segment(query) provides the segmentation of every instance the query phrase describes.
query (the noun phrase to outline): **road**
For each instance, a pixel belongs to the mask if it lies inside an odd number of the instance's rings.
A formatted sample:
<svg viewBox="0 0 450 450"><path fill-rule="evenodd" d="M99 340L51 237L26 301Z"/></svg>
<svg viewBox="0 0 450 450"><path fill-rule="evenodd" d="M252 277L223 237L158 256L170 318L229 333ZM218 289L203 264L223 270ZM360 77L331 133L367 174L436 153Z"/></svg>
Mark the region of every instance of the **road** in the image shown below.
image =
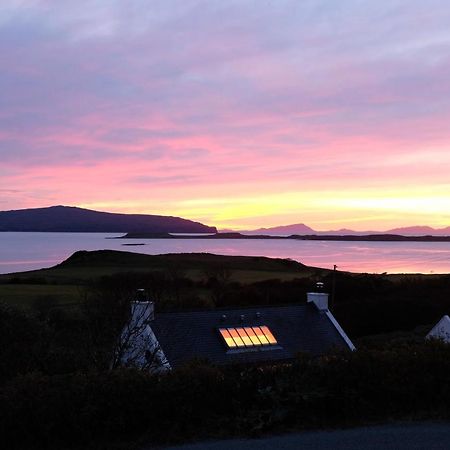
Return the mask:
<svg viewBox="0 0 450 450"><path fill-rule="evenodd" d="M401 424L364 427L342 430L306 432L278 436L274 436L257 439L237 439L205 442L178 446L165 447L164 450L228 450L232 449L247 450L325 450L329 449L338 450L450 450L450 423L415 423L413 424ZM142 450L150 450L150 446Z"/></svg>

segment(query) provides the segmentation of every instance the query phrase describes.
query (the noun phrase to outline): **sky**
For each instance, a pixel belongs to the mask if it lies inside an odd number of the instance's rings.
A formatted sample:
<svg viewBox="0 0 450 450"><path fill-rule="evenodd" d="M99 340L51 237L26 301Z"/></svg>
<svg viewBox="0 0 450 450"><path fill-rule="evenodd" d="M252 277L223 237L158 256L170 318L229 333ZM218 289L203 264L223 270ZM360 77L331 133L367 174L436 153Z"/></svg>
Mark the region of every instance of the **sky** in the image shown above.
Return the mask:
<svg viewBox="0 0 450 450"><path fill-rule="evenodd" d="M358 230L383 230L399 226L421 225L450 226L450 2L446 0L326 0L217 0L87 1L79 0L1 0L0 5L0 211L62 204L112 212L176 215L222 228L247 229L304 222L319 231L349 227Z"/></svg>

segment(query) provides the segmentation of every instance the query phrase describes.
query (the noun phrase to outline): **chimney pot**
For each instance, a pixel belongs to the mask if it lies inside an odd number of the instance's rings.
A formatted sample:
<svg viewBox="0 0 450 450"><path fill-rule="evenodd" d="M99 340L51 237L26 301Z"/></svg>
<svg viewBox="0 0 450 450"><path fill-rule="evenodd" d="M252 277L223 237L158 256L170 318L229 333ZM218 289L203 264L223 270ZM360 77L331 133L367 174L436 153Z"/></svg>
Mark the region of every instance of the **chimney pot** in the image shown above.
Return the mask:
<svg viewBox="0 0 450 450"><path fill-rule="evenodd" d="M141 288L140 288L136 290L136 300L134 301L149 301L148 296L145 289Z"/></svg>
<svg viewBox="0 0 450 450"><path fill-rule="evenodd" d="M323 293L324 283L318 282L316 285L316 292L307 292L307 303L314 303L319 311L328 311L328 293L324 292Z"/></svg>

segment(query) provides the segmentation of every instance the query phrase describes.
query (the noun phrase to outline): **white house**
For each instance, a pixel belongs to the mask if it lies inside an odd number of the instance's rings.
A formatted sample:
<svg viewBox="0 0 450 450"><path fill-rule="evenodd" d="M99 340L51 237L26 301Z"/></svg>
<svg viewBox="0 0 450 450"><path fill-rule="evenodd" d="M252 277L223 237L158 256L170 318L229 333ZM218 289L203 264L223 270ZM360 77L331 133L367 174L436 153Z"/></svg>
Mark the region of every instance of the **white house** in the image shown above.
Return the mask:
<svg viewBox="0 0 450 450"><path fill-rule="evenodd" d="M328 308L328 294L322 291L323 284L318 282L317 291L307 293L307 303L270 306L193 311L170 312L155 314L153 303L148 301L137 301L132 303L131 320L125 327L120 338L115 357L115 364L136 367L153 371L163 371L178 367L193 359L199 358L206 359L215 364L286 362L294 359L298 353L308 353L312 355L322 355L333 349L355 350L353 344Z"/></svg>

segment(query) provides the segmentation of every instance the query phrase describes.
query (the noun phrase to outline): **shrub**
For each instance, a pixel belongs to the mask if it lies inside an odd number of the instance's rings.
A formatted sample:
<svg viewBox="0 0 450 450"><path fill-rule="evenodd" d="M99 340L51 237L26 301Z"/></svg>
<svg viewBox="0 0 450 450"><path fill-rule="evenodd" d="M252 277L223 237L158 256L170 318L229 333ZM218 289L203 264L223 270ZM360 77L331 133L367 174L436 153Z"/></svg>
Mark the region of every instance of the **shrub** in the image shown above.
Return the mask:
<svg viewBox="0 0 450 450"><path fill-rule="evenodd" d="M165 375L155 376L141 371L122 369L110 372L95 372L49 376L33 373L17 377L0 387L0 431L4 445L8 448L63 448L69 445L82 447L93 443L132 440L144 436L148 441L156 443L235 435L252 435L270 431L351 425L406 418L450 418L450 346L438 341L419 344L408 344L334 354L314 359L301 355L293 364L259 367L212 367L203 362L196 362Z"/></svg>

